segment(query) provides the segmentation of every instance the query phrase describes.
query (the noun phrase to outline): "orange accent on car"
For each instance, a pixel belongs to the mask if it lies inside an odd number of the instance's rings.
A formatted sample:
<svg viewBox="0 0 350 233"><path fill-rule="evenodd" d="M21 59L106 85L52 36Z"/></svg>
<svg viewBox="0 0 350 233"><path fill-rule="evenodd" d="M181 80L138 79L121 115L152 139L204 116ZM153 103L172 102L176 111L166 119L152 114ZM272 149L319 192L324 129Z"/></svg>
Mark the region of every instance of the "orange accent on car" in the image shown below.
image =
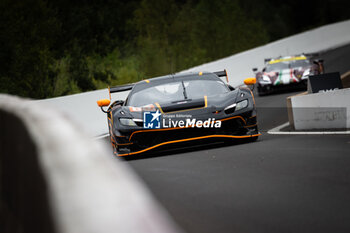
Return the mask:
<svg viewBox="0 0 350 233"><path fill-rule="evenodd" d="M130 143L126 143L120 144L117 143L117 145L121 146L125 145L129 145L133 144L131 141Z"/></svg>
<svg viewBox="0 0 350 233"><path fill-rule="evenodd" d="M246 128L257 126L256 125L258 124L252 124L254 125L249 125L243 127Z"/></svg>
<svg viewBox="0 0 350 233"><path fill-rule="evenodd" d="M219 121L224 121L236 118L240 118L246 125L246 122L242 116L235 116L231 117L218 120Z"/></svg>
<svg viewBox="0 0 350 233"><path fill-rule="evenodd" d="M163 115L164 113L159 103L155 103L155 104L158 108Z"/></svg>
<svg viewBox="0 0 350 233"><path fill-rule="evenodd" d="M108 105L110 104L110 100L108 99L100 99L102 100L98 100L97 103L99 107L109 106Z"/></svg>
<svg viewBox="0 0 350 233"><path fill-rule="evenodd" d="M252 78L246 78L244 81L245 84L248 85L254 85L256 82L256 78L254 77Z"/></svg>
<svg viewBox="0 0 350 233"><path fill-rule="evenodd" d="M145 152L161 146L169 144L178 143L183 142L196 140L210 138L231 138L235 139L240 138L247 138L260 136L262 134L257 134L253 135L238 136L228 135L210 135L198 137L184 139L171 141L161 143L150 147L139 151L125 154L120 154L117 156L124 156L137 154Z"/></svg>
<svg viewBox="0 0 350 233"><path fill-rule="evenodd" d="M130 106L129 109L130 112L141 112L142 110L142 108L140 107L134 107Z"/></svg>
<svg viewBox="0 0 350 233"><path fill-rule="evenodd" d="M156 110L154 105L152 104L147 104L149 105L142 106L142 110L145 111L155 111Z"/></svg>

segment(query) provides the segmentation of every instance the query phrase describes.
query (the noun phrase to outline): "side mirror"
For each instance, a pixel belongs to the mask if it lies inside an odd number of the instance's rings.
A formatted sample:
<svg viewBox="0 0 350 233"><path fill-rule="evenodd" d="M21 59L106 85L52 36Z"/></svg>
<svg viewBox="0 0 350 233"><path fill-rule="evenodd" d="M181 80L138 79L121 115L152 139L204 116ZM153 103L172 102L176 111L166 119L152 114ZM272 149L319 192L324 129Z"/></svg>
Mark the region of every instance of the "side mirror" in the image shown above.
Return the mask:
<svg viewBox="0 0 350 233"><path fill-rule="evenodd" d="M258 68L252 68L253 72L257 72L258 70Z"/></svg>
<svg viewBox="0 0 350 233"><path fill-rule="evenodd" d="M97 101L98 106L101 107L109 106L110 102L110 100L108 99L101 99Z"/></svg>
<svg viewBox="0 0 350 233"><path fill-rule="evenodd" d="M324 67L324 63L323 65L324 60L322 59L318 60L314 60L313 63L317 65L319 70L320 75L321 74L324 74L325 72Z"/></svg>
<svg viewBox="0 0 350 233"><path fill-rule="evenodd" d="M244 80L244 84L249 85L254 85L256 82L256 78L248 78Z"/></svg>

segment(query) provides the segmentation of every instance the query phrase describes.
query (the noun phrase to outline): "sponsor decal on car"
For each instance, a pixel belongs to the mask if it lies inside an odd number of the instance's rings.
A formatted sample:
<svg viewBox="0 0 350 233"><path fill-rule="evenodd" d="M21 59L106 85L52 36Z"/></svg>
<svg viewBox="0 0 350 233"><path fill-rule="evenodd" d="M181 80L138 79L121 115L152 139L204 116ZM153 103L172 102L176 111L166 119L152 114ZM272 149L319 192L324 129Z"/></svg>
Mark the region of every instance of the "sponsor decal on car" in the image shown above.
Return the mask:
<svg viewBox="0 0 350 233"><path fill-rule="evenodd" d="M163 115L158 111L153 111L143 112L144 122L143 126L145 129L149 129L172 128L220 128L222 122L213 118L209 118L205 120L198 120L190 115L185 115L179 114L169 115L165 114Z"/></svg>
<svg viewBox="0 0 350 233"><path fill-rule="evenodd" d="M161 126L160 121L161 123L161 114L158 109L157 111L149 111L143 112L143 123L144 121L143 127L149 129L159 129Z"/></svg>
<svg viewBox="0 0 350 233"><path fill-rule="evenodd" d="M289 57L278 59L273 59L268 62L268 64L273 64L283 62L285 62L299 60L304 60L308 59L304 56L298 56L296 57Z"/></svg>

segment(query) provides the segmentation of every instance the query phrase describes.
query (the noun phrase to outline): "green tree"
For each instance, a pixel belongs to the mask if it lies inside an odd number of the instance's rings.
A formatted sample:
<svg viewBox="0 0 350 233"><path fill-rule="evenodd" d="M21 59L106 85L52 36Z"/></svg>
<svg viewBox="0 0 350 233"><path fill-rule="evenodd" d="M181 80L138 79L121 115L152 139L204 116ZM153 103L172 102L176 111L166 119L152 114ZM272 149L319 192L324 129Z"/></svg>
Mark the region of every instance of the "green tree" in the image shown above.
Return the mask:
<svg viewBox="0 0 350 233"><path fill-rule="evenodd" d="M50 9L44 1L40 0L15 1L9 0L4 0L0 2L0 21L3 22L0 27L1 34L0 39L1 46L0 55L1 68L0 69L0 91L23 96L28 96L36 98L43 98L49 96L52 92L52 84L53 78L49 68L53 61L53 57L51 51L55 38L60 30L59 23L54 16L54 12Z"/></svg>
<svg viewBox="0 0 350 233"><path fill-rule="evenodd" d="M196 65L236 53L268 42L268 36L260 21L247 17L237 1L224 0L214 1L206 0L194 1L190 1L183 4L173 1L149 0L143 0L138 8L135 12L135 17L133 22L138 32L137 42L141 63L141 69L145 71L146 75L153 76L175 72Z"/></svg>
<svg viewBox="0 0 350 233"><path fill-rule="evenodd" d="M350 18L347 6L347 0L304 1L300 0L246 0L171 0L167 1L159 0L92 0L88 1L72 0L0 0L0 92L35 98L43 98L80 92L103 87L137 81L143 78L172 73L197 65L237 53L289 35L297 33L320 25Z"/></svg>

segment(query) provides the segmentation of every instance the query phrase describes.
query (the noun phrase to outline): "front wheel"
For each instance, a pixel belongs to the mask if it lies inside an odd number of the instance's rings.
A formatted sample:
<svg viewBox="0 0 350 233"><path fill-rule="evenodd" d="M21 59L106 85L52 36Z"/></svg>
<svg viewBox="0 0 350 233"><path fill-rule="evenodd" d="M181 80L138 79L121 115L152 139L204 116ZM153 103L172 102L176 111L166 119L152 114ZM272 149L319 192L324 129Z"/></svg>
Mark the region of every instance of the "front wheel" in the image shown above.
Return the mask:
<svg viewBox="0 0 350 233"><path fill-rule="evenodd" d="M270 86L266 86L262 87L263 86L259 86L257 87L258 95L260 96L264 96L270 93L271 93L271 88Z"/></svg>

